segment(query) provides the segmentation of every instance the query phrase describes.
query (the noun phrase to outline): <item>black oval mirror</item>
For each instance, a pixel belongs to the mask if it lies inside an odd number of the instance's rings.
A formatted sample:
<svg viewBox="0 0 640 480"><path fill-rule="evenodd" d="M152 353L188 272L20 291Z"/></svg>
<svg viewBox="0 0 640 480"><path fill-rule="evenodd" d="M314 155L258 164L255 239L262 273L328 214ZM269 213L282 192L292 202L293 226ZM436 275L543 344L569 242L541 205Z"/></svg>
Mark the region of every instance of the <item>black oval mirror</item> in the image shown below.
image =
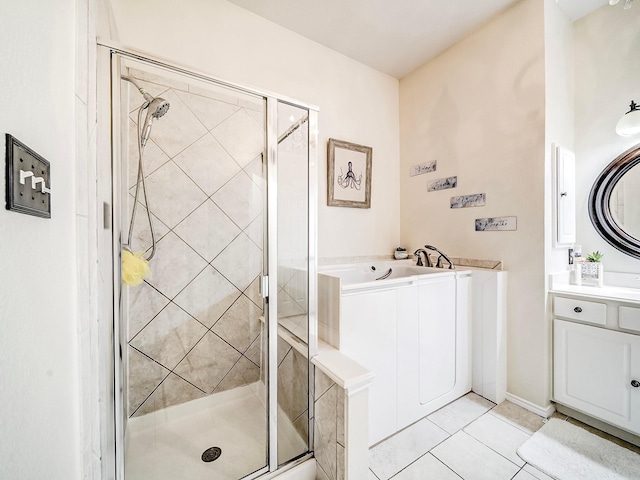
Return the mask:
<svg viewBox="0 0 640 480"><path fill-rule="evenodd" d="M635 214L634 210L640 203L640 191L638 187L640 180L640 167L634 169L640 162L640 143L621 154L604 169L595 181L589 196L589 212L590 218L596 230L607 242L620 251L635 258L640 258L640 212Z"/></svg>

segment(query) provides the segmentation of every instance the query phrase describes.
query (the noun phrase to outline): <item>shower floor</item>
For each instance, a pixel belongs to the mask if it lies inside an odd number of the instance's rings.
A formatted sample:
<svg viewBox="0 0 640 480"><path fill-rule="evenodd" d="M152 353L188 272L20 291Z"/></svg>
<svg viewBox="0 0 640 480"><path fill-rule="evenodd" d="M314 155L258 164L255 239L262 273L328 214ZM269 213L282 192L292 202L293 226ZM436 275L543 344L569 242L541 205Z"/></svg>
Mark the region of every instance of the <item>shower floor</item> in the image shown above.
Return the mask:
<svg viewBox="0 0 640 480"><path fill-rule="evenodd" d="M126 439L125 467L127 480L154 480L198 479L237 480L265 466L266 462L266 418L264 402L256 392L264 387L258 383L158 411L128 420ZM279 412L279 427L281 431L279 446L279 460L289 459L306 451L306 442L302 439L286 416ZM202 453L213 445L222 449L222 456L213 462L207 464L201 460Z"/></svg>

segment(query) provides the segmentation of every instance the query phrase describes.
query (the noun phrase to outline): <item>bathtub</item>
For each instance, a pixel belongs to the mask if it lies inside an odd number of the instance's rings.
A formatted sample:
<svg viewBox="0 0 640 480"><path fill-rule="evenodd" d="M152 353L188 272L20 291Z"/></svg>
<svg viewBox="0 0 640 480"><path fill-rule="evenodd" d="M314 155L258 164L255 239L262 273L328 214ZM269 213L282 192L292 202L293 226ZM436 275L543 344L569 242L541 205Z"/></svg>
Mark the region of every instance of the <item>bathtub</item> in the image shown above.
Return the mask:
<svg viewBox="0 0 640 480"><path fill-rule="evenodd" d="M318 329L320 338L376 374L376 378L370 388L369 405L369 444L373 445L459 397L471 391L471 272L467 270L451 270L416 266L406 260L320 267L318 279Z"/></svg>

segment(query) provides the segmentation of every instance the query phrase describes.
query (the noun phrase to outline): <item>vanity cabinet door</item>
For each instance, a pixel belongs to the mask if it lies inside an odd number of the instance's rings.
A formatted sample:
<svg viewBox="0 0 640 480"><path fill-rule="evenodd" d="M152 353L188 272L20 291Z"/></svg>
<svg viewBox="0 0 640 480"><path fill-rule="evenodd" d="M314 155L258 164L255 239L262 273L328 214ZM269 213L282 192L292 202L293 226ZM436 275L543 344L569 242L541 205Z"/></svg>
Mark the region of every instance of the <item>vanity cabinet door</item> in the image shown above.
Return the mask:
<svg viewBox="0 0 640 480"><path fill-rule="evenodd" d="M554 399L558 402L635 433L640 433L640 386L634 387L631 382L640 381L640 336L554 319Z"/></svg>

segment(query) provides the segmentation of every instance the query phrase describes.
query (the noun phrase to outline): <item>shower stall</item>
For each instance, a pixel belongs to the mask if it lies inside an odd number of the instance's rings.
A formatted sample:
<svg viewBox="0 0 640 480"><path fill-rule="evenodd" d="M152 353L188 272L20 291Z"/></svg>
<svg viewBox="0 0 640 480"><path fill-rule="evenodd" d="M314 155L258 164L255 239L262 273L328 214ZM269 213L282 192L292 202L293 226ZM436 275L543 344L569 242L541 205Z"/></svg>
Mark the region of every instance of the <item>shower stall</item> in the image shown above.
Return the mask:
<svg viewBox="0 0 640 480"><path fill-rule="evenodd" d="M111 72L114 307L113 337L114 423L116 479L123 480L204 479L229 480L267 478L310 457L313 441L313 373L309 363L317 348L315 308L316 284L315 232L317 108L226 82L130 51L102 45Z"/></svg>

